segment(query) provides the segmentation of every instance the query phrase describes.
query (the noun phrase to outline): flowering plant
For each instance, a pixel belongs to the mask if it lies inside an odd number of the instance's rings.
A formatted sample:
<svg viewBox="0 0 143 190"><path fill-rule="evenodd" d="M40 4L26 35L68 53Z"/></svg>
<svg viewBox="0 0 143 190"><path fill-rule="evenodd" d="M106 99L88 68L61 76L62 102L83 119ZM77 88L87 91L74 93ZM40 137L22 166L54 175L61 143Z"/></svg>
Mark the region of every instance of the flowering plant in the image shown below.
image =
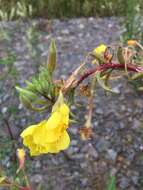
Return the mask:
<svg viewBox="0 0 143 190"><path fill-rule="evenodd" d="M25 89L17 86L16 88L19 92L20 100L27 109L37 112L42 112L47 110L51 111L50 117L36 124L32 124L21 132L21 138L23 139L23 143L30 151L30 156L36 156L49 153L57 153L68 148L70 144L70 137L67 131L69 126L73 122L77 122L75 117L72 112L71 105L75 104L76 95L85 96L88 100L87 112L84 127L80 128L79 132L82 140L91 139L93 134L92 127L93 103L97 82L107 93L117 93L109 86L109 81L117 79L125 75L130 82L143 78L143 46L135 40L129 40L126 46L109 46L102 44L97 47L92 51L88 53L83 63L79 66L72 73L66 80L60 79L56 80L54 77L54 73L57 64L56 57L57 55L55 41L52 39L48 54L48 59L47 64L40 68L39 74L33 77L31 81L25 81L26 84ZM16 173L23 172L25 182L23 186L5 176L0 174L0 186L8 187L11 189L28 190L32 190L32 187L26 174L25 169L25 157L26 155L24 149L18 149L17 154L19 165ZM115 177L111 178L111 186L109 183L109 189L115 186ZM138 90L143 90L142 82L138 87ZM86 83L82 83L87 79Z"/></svg>
<svg viewBox="0 0 143 190"><path fill-rule="evenodd" d="M32 78L32 81L26 81L26 87L24 88L16 87L20 94L20 99L24 106L31 110L41 112L48 109L52 110L51 116L47 119L37 124L32 125L24 130L21 134L23 141L24 145L28 147L30 151L31 156L36 156L44 153L57 153L62 150L66 149L70 143L70 139L68 134L67 129L69 125L69 113L71 115L70 120L73 121L74 120L73 115L71 110L70 112L70 107L74 102L77 91L80 91L80 95L85 95L88 99L88 109L85 123L83 128L81 128L79 132L80 132L82 139L87 139L92 137L92 122L91 124L93 109L93 102L96 85L97 81L104 90L113 93L117 93L111 89L109 85L109 81L122 76L126 75L130 81L139 78L143 77L143 67L142 58L143 48L141 44L134 40L129 40L127 46L119 46L115 47L102 44L97 47L92 51L88 53L84 62L65 80L61 79L57 80L54 79L54 72L56 68L57 63L56 62L56 46L54 40L52 40L49 50L48 62L41 68L38 76ZM121 70L121 73L117 76L113 76L113 70ZM81 83L87 78L89 78L87 84ZM91 68L86 68L89 66L89 62L91 62ZM142 85L138 88L142 89Z"/></svg>

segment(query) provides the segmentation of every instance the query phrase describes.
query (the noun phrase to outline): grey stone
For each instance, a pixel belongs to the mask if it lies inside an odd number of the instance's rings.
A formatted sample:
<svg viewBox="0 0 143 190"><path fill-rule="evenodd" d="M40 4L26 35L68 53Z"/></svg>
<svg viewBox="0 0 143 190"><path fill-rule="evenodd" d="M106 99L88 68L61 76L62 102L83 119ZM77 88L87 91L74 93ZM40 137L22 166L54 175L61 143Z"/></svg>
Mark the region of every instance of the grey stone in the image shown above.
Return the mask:
<svg viewBox="0 0 143 190"><path fill-rule="evenodd" d="M139 182L139 176L132 176L131 178L134 184L137 185Z"/></svg>
<svg viewBox="0 0 143 190"><path fill-rule="evenodd" d="M130 183L128 178L124 177L122 177L120 181L119 185L122 190L126 190L129 186Z"/></svg>
<svg viewBox="0 0 143 190"><path fill-rule="evenodd" d="M96 147L99 152L106 151L108 148L110 144L110 142L106 140L102 137L103 138L100 138L96 144Z"/></svg>
<svg viewBox="0 0 143 190"><path fill-rule="evenodd" d="M81 178L81 183L83 187L86 187L88 183L88 179L87 178L83 178L82 180Z"/></svg>
<svg viewBox="0 0 143 190"><path fill-rule="evenodd" d="M98 108L95 110L97 114L103 114L103 110L100 108Z"/></svg>
<svg viewBox="0 0 143 190"><path fill-rule="evenodd" d="M1 111L4 115L7 111L9 109L7 107L3 107Z"/></svg>
<svg viewBox="0 0 143 190"><path fill-rule="evenodd" d="M113 161L115 161L117 157L117 152L113 149L108 149L107 152L107 158Z"/></svg>
<svg viewBox="0 0 143 190"><path fill-rule="evenodd" d="M138 119L134 119L133 121L132 128L137 129L141 127L141 124L139 120Z"/></svg>
<svg viewBox="0 0 143 190"><path fill-rule="evenodd" d="M31 181L35 182L36 183L41 183L43 178L42 175L38 174L34 174L36 175L31 176Z"/></svg>

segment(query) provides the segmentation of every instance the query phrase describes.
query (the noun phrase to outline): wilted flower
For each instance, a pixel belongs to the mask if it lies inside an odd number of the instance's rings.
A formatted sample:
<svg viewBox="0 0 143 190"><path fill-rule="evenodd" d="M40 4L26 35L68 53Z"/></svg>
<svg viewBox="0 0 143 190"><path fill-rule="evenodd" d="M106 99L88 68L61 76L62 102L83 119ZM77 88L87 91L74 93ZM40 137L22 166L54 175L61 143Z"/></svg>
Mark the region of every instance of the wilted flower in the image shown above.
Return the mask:
<svg viewBox="0 0 143 190"><path fill-rule="evenodd" d="M6 177L5 176L1 176L3 177L0 177L0 183L1 185L4 181L5 182Z"/></svg>
<svg viewBox="0 0 143 190"><path fill-rule="evenodd" d="M0 176L0 188L1 186L6 187L10 187L12 183L11 182L6 176Z"/></svg>
<svg viewBox="0 0 143 190"><path fill-rule="evenodd" d="M92 135L93 137L93 132L91 127L82 127L79 131L80 135L82 140L86 140L91 139Z"/></svg>
<svg viewBox="0 0 143 190"><path fill-rule="evenodd" d="M107 47L105 44L102 44L98 46L93 50L93 54L100 55L104 53Z"/></svg>
<svg viewBox="0 0 143 190"><path fill-rule="evenodd" d="M34 156L46 153L57 153L61 150L65 149L69 146L70 140L69 136L66 130L68 128L69 120L69 107L65 104L63 99L63 95L60 93L59 97L54 106L53 105L52 113L49 119L47 120L41 121L40 123L33 125L30 126L22 132L21 137L23 138L23 142L25 146L27 146L30 150L31 157L32 156Z"/></svg>
<svg viewBox="0 0 143 190"><path fill-rule="evenodd" d="M90 86L88 84L82 85L84 84L80 85L79 94L84 96L89 97L91 94Z"/></svg>

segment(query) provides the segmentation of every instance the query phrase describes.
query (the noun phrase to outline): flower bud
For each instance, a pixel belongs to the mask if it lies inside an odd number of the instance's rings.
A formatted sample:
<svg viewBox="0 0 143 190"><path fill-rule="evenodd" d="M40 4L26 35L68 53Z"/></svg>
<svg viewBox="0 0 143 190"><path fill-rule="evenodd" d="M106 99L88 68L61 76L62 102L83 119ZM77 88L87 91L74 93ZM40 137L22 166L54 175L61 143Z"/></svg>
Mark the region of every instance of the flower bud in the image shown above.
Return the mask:
<svg viewBox="0 0 143 190"><path fill-rule="evenodd" d="M21 149L17 149L17 155L19 162L19 167L17 171L17 173L22 169L24 168L25 158L25 153L24 149L20 148Z"/></svg>
<svg viewBox="0 0 143 190"><path fill-rule="evenodd" d="M48 70L52 76L53 71L55 70L56 64L56 47L55 42L56 41L52 40L50 45L48 59L48 63L47 64Z"/></svg>
<svg viewBox="0 0 143 190"><path fill-rule="evenodd" d="M136 46L137 45L137 41L135 40L128 40L127 43L129 46Z"/></svg>

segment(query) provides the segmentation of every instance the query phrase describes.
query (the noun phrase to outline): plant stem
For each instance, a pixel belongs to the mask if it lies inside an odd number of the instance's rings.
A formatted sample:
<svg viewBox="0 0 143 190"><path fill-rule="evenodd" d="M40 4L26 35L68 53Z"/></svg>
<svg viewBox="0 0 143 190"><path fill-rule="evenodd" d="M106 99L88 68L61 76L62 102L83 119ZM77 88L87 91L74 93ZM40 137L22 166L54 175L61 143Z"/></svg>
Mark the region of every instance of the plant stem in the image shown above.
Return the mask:
<svg viewBox="0 0 143 190"><path fill-rule="evenodd" d="M5 119L3 119L7 127L8 131L9 134L12 141L16 140L15 139L15 138L12 131L10 126L8 120L4 118Z"/></svg>
<svg viewBox="0 0 143 190"><path fill-rule="evenodd" d="M25 179L26 185L28 188L29 186L31 190L33 190L31 188L31 184L29 179L25 171L25 169L24 167L22 171Z"/></svg>
<svg viewBox="0 0 143 190"><path fill-rule="evenodd" d="M16 150L15 139L14 135L8 121L5 117L4 119L3 119L8 131L10 138L12 142L12 146L14 150ZM17 156L15 151L13 154L13 161L16 161L17 160Z"/></svg>
<svg viewBox="0 0 143 190"><path fill-rule="evenodd" d="M96 77L92 76L94 77L91 77L91 81L92 79L91 84L91 94L88 100L88 108L87 119L85 125L88 129L89 128L91 127L91 123L92 117L93 108L94 102L93 104L94 96L95 89L96 83Z"/></svg>
<svg viewBox="0 0 143 190"><path fill-rule="evenodd" d="M86 71L74 84L75 88L76 87L84 80L92 74L97 72L98 71L104 71L108 69L113 69L118 70L123 69L123 70L125 69L125 65L124 64L108 63L109 64L104 64L97 67L95 67L91 69L86 70ZM128 71L139 72L143 72L143 67L132 65L134 64L127 64L126 66Z"/></svg>

